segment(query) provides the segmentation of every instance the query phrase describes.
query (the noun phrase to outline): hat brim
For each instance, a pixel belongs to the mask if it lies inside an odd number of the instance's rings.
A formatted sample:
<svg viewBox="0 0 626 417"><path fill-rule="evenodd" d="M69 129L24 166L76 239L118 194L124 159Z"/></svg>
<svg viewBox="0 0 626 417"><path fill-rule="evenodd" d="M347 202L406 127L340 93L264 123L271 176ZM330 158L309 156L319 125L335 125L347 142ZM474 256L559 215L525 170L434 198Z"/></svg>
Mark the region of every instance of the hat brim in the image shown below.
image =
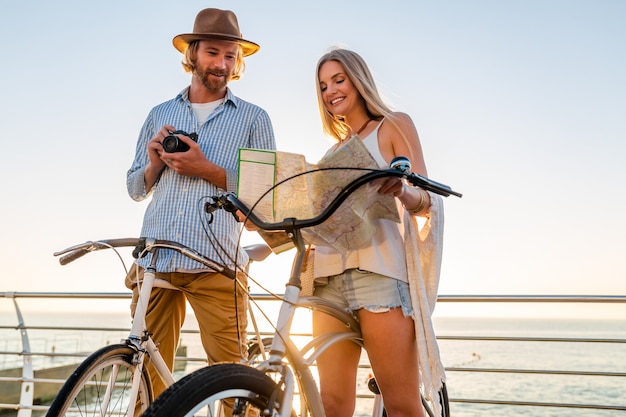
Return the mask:
<svg viewBox="0 0 626 417"><path fill-rule="evenodd" d="M184 53L191 42L199 40L215 39L231 41L239 44L242 48L243 57L249 56L257 52L261 48L258 44L244 39L228 35L207 33L208 34L182 34L173 38L172 42L174 46L179 52Z"/></svg>

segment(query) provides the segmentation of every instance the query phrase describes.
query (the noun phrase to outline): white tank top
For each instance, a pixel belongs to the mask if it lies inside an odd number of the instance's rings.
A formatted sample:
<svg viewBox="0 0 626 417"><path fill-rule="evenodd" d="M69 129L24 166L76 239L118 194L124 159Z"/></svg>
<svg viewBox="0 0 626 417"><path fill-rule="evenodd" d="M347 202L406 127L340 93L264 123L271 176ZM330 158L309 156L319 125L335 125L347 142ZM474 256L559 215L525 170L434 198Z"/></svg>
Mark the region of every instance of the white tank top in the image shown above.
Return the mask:
<svg viewBox="0 0 626 417"><path fill-rule="evenodd" d="M402 225L386 219L377 219L376 224L376 231L370 246L344 253L340 253L332 248L317 246L315 252L314 274L316 278L337 275L348 269L357 268L407 282L407 277ZM383 119L369 136L362 139L364 144L381 167L387 167L388 163L383 158L378 146L378 131L384 120ZM402 210L401 204L398 203L399 209Z"/></svg>

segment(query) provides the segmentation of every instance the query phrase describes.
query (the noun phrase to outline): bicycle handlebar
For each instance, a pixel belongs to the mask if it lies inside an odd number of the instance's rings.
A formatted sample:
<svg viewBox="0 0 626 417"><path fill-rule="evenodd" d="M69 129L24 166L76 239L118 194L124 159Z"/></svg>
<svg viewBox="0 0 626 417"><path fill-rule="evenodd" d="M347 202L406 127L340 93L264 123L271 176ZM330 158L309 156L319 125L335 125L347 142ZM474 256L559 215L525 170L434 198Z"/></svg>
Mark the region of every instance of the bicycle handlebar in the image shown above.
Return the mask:
<svg viewBox="0 0 626 417"><path fill-rule="evenodd" d="M136 259L148 252L152 252L161 248L174 250L204 265L209 268L226 276L232 279L236 278L236 272L208 258L196 251L180 243L168 240L161 240L145 238L122 238L120 239L114 239L94 241L88 241L84 243L72 246L61 251L56 252L52 255L57 256L65 255L59 259L60 265L65 265L91 252L99 250L120 247L136 247L133 251L133 255Z"/></svg>
<svg viewBox="0 0 626 417"><path fill-rule="evenodd" d="M88 241L65 249L54 253L54 256L66 255L60 258L59 261L61 265L66 265L83 256L91 252L102 249L106 249L118 247L130 247L137 246L139 239L137 238L121 238L117 239L112 239L96 241Z"/></svg>
<svg viewBox="0 0 626 417"><path fill-rule="evenodd" d="M413 185L446 197L453 195L461 198L462 194L454 191L448 186L401 168L391 168L387 169L374 170L357 178L344 187L340 192L320 214L312 218L304 219L287 218L275 223L269 223L262 220L257 216L240 200L232 193L226 193L222 195L212 197L213 201L205 204L205 212L211 213L219 209L223 209L234 214L236 211L240 211L256 226L264 230L270 231L299 229L316 226L324 222L334 213L347 197L363 185L374 180L387 177L393 177L404 178Z"/></svg>

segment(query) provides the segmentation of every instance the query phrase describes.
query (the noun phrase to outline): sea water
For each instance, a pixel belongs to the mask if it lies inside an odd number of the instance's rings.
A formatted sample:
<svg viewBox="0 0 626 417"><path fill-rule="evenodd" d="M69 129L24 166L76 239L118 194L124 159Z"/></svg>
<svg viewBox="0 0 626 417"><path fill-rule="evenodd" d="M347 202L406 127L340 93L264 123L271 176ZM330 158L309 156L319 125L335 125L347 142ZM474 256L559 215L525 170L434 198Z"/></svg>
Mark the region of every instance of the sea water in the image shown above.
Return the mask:
<svg viewBox="0 0 626 417"><path fill-rule="evenodd" d="M439 344L442 360L447 368L516 369L525 370L529 373L485 372L447 372L447 384L450 398L479 400L483 399L522 402L561 403L626 406L626 378L613 376L577 375L567 375L567 371L595 373L626 373L626 344L593 342L577 343L561 341L546 342L534 341L468 340L440 340ZM435 322L437 335L481 336L497 338L505 337L542 338L626 339L626 320L543 319L508 319L487 318L475 319L441 318ZM592 410L550 407L523 406L481 405L452 402L451 415L457 417L484 416L504 416L508 417L537 416L566 417L577 416L593 417L624 415L624 411ZM548 375L537 373L533 371L552 371L557 373Z"/></svg>
<svg viewBox="0 0 626 417"><path fill-rule="evenodd" d="M435 317L435 330L438 336L492 336L495 340L439 340L441 358L446 368L466 368L489 369L494 372L468 372L450 371L446 372L448 392L451 399L489 400L527 402L615 405L626 406L626 378L616 376L568 375L566 371L590 372L626 373L626 343L510 341L497 340L502 337L557 338L626 339L626 320L591 320L520 318L475 318ZM130 319L126 313L69 313L48 312L25 314L24 321L27 326L119 327L116 331L99 331L31 329L27 330L31 352L90 352L106 344L117 343L127 335ZM548 416L553 417L596 417L625 415L623 411L574 409L575 408L470 404L452 401L450 407L452 417L496 416L511 417ZM182 343L187 346L187 357L201 358L205 356L197 334L191 330L196 328L195 319L190 315L184 328L191 331L182 334ZM0 329L0 352L22 351L19 329ZM0 358L0 369L21 366L22 356L2 354ZM33 363L36 368L59 365L68 358L34 358ZM359 399L355 416L364 417L371 414L372 400ZM0 313L0 325L5 326L18 326L14 312ZM369 370L359 372L358 390L359 394L368 394L366 383ZM186 373L205 365L200 361L187 364ZM523 369L529 373L508 373L500 370ZM553 375L539 374L534 371L553 371ZM311 330L304 327L303 332Z"/></svg>

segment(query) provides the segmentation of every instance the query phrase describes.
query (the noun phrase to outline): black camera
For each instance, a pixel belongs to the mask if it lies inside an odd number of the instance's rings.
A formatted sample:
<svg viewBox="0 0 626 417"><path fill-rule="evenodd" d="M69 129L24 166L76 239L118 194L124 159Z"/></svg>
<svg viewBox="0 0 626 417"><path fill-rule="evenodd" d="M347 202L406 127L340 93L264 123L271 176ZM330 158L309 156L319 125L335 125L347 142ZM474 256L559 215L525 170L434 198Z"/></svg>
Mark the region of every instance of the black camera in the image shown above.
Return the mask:
<svg viewBox="0 0 626 417"><path fill-rule="evenodd" d="M181 130L178 130L173 132L169 132L170 134L163 139L162 144L164 151L168 153L183 152L189 150L189 146L181 140L175 135L182 135L187 136L197 143L198 137L197 133L187 133Z"/></svg>

